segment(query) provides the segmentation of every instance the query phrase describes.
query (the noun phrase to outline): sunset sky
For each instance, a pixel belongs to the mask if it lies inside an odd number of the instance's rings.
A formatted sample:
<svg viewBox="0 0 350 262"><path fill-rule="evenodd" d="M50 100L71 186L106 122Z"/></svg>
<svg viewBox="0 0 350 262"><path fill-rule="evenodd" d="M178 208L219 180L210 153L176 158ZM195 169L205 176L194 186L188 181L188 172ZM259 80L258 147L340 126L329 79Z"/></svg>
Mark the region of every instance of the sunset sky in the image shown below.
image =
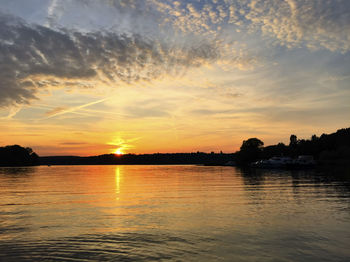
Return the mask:
<svg viewBox="0 0 350 262"><path fill-rule="evenodd" d="M252 137L258 137L267 145L281 142L288 143L290 134L295 134L300 138L308 138L313 134L329 133L350 125L350 0L193 0L181 1L157 0L0 0L0 146L15 144L31 147L40 155L93 155L116 152L131 153L218 151L231 152L238 150L243 140Z"/></svg>

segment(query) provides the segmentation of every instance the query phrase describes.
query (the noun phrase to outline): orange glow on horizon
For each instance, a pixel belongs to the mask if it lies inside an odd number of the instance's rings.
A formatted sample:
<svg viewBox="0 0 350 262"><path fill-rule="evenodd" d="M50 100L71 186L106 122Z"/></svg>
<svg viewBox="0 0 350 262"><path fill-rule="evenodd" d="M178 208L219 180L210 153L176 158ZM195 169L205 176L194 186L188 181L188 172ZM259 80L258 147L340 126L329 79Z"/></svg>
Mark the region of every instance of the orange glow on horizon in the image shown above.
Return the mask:
<svg viewBox="0 0 350 262"><path fill-rule="evenodd" d="M118 155L122 155L125 153L119 148L115 150L114 153L114 154Z"/></svg>

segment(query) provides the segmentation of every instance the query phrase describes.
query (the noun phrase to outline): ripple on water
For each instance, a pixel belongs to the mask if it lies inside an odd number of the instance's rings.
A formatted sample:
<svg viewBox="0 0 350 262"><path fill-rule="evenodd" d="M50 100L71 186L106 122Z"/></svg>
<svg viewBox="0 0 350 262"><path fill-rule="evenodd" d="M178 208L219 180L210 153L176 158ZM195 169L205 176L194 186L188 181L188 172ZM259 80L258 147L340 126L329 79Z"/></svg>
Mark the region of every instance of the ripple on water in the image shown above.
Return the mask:
<svg viewBox="0 0 350 262"><path fill-rule="evenodd" d="M12 260L16 261L29 259L32 260L59 260L76 261L97 260L120 261L161 260L166 259L177 260L181 260L187 257L190 261L192 256L196 256L200 255L215 258L203 250L198 248L198 244L202 242L208 243L214 239L191 236L191 240L176 236L161 234L156 235L145 233L146 234L136 233L121 234L87 235L56 240L51 240L31 242L16 241L3 243L0 244L0 258L8 261Z"/></svg>
<svg viewBox="0 0 350 262"><path fill-rule="evenodd" d="M241 170L230 167L169 166L58 166L54 167L38 167L30 169L0 169L0 261L150 261L155 260L192 261L350 261L350 181L316 171Z"/></svg>

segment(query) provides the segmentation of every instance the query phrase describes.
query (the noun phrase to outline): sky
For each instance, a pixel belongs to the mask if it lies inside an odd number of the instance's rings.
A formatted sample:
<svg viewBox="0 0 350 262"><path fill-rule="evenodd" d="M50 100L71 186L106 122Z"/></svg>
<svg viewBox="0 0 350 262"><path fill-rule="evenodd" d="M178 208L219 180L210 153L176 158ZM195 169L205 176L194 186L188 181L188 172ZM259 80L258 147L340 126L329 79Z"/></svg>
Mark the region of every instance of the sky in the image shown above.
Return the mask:
<svg viewBox="0 0 350 262"><path fill-rule="evenodd" d="M314 134L330 133L350 125L350 0L190 0L184 1L150 0L0 0L0 146L15 144L30 147L40 155L94 155L117 152L127 153L186 152L236 152L245 138L256 137L268 145L280 142L289 143L289 136L293 134L305 139Z"/></svg>

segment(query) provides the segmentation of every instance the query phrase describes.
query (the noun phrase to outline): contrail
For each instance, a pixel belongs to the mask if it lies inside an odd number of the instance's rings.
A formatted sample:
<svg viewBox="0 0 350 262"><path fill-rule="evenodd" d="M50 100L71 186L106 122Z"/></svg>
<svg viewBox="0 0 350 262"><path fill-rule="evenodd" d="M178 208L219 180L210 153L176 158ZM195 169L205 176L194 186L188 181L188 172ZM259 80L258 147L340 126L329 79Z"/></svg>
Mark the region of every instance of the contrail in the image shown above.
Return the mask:
<svg viewBox="0 0 350 262"><path fill-rule="evenodd" d="M13 118L22 108L22 106L18 106L14 107L11 107L7 116L3 117L0 118L0 119L9 120Z"/></svg>
<svg viewBox="0 0 350 262"><path fill-rule="evenodd" d="M86 107L100 103L105 101L109 99L110 98L106 98L99 100L85 104L78 106L70 108L67 109L56 113L42 119L47 119L61 115L68 113L71 113L78 110L82 109Z"/></svg>

